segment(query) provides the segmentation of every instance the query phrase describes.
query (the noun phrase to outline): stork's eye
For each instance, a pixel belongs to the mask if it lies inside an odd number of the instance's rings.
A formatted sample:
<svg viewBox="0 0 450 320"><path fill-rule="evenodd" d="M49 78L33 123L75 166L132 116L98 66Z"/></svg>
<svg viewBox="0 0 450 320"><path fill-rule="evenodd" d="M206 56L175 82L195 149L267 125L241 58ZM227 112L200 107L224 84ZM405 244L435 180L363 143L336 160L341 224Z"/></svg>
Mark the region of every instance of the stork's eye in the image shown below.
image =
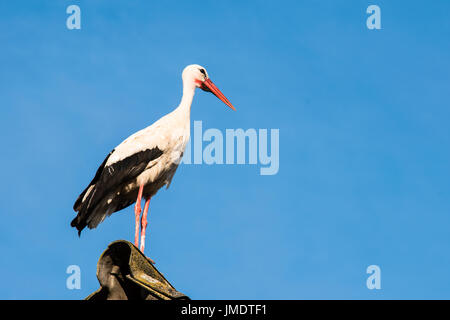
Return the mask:
<svg viewBox="0 0 450 320"><path fill-rule="evenodd" d="M199 69L202 74L206 76L206 71L203 69Z"/></svg>

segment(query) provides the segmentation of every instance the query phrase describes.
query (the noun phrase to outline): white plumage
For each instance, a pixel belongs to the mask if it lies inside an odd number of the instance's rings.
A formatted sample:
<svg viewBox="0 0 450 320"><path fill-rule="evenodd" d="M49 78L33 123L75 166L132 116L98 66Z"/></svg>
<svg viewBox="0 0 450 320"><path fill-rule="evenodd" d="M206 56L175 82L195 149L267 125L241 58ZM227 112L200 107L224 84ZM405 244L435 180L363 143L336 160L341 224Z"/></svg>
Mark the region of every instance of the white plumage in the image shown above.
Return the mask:
<svg viewBox="0 0 450 320"><path fill-rule="evenodd" d="M99 168L93 180L80 195L74 205L74 210L79 213L70 225L78 229L79 233L86 227L94 228L109 215L136 202L135 212L136 216L136 230L138 234L138 219L141 211L140 202L142 197L146 199L146 204L142 218L142 230L143 238L140 242L145 242L146 211L151 197L163 186L169 186L182 157L190 136L190 110L196 87L214 94L232 109L235 109L216 86L211 82L205 69L198 65L188 65L182 73L183 85L183 94L181 102L177 108L148 127L133 134L116 147L106 158ZM135 233L135 243L137 247L138 235ZM142 252L144 247L141 243Z"/></svg>

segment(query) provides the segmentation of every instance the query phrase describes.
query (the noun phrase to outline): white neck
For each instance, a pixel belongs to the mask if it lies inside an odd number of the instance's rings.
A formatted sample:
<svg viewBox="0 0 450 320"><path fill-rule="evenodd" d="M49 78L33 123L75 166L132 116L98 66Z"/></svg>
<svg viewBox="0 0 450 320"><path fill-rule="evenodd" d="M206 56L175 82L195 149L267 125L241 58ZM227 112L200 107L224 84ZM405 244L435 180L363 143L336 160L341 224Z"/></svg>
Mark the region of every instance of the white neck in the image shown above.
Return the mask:
<svg viewBox="0 0 450 320"><path fill-rule="evenodd" d="M196 89L195 85L184 83L183 84L183 95L180 103L177 109L181 110L188 113L188 116L190 113L191 106Z"/></svg>

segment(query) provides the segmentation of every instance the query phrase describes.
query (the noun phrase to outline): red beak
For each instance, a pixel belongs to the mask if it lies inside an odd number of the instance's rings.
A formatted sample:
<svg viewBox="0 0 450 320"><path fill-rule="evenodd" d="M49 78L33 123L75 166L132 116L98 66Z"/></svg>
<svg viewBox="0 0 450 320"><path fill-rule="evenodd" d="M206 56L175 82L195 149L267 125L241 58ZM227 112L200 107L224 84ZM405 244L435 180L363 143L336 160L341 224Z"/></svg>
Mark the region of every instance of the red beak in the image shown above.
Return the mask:
<svg viewBox="0 0 450 320"><path fill-rule="evenodd" d="M228 106L235 111L237 111L236 110L232 104L229 101L223 94L215 85L209 78L204 81L203 81L202 85L206 86L209 90L206 90L211 92Z"/></svg>

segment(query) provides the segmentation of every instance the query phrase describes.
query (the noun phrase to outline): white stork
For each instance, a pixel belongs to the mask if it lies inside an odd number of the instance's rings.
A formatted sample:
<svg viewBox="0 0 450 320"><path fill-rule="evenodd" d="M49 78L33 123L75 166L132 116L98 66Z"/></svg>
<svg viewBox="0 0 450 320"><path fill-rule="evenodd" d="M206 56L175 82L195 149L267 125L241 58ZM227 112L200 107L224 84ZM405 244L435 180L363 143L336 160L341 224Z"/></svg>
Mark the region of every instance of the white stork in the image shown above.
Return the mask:
<svg viewBox="0 0 450 320"><path fill-rule="evenodd" d="M151 197L156 194L158 190L164 186L168 188L181 159L190 135L190 110L196 87L214 94L228 106L234 110L236 109L211 81L204 67L194 64L186 67L182 72L183 88L183 94L181 102L177 108L148 127L130 136L110 152L98 169L92 181L80 195L74 205L74 210L78 213L71 223L71 227L77 227L79 235L86 226L92 230L108 216L135 203L135 246L139 248L139 222L141 210L141 199L145 198L145 204L141 222L140 250L144 252L148 210Z"/></svg>

